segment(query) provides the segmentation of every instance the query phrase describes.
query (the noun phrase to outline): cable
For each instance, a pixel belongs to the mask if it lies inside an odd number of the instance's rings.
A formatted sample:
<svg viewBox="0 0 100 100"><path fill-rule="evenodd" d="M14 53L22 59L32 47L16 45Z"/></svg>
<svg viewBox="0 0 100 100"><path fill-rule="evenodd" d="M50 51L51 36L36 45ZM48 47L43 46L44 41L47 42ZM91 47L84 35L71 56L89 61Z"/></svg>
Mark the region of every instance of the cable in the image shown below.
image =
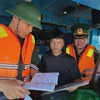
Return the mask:
<svg viewBox="0 0 100 100"><path fill-rule="evenodd" d="M46 8L52 5L56 0L53 1L48 5L43 8Z"/></svg>

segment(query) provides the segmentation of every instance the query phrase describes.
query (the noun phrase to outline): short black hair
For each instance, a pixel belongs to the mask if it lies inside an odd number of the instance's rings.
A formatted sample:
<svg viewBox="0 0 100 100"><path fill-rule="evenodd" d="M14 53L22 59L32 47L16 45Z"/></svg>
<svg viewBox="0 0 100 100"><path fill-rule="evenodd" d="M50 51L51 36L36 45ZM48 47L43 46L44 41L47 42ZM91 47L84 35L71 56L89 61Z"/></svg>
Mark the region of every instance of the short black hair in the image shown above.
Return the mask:
<svg viewBox="0 0 100 100"><path fill-rule="evenodd" d="M65 36L64 33L59 30L55 30L57 31L52 32L50 37L50 41L52 39L61 39L65 40Z"/></svg>

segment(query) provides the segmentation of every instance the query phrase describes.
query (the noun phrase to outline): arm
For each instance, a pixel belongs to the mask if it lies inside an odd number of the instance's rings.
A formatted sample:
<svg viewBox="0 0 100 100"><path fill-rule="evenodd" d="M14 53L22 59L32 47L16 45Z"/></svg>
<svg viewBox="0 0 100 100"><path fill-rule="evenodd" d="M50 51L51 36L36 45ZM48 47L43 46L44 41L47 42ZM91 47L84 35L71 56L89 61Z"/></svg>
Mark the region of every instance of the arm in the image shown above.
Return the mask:
<svg viewBox="0 0 100 100"><path fill-rule="evenodd" d="M70 68L70 73L72 80L73 84L75 82L81 82L82 80L81 79L81 75L77 64L75 60L74 60ZM79 87L71 87L73 88L69 88L69 90L66 90L70 92L71 92L77 89Z"/></svg>
<svg viewBox="0 0 100 100"><path fill-rule="evenodd" d="M37 50L36 51L36 46L32 54L32 56L31 63L37 65L38 65L40 61Z"/></svg>
<svg viewBox="0 0 100 100"><path fill-rule="evenodd" d="M39 64L40 60L38 56L38 51L37 53L36 46L32 54L31 65L31 69L30 73L31 71L31 76L32 78L35 74L36 73L38 72L39 68L36 66Z"/></svg>
<svg viewBox="0 0 100 100"><path fill-rule="evenodd" d="M72 80L72 81L81 80L81 75L76 61L74 59L73 62L70 68L70 73Z"/></svg>
<svg viewBox="0 0 100 100"><path fill-rule="evenodd" d="M41 72L45 72L46 71L45 62L44 57L45 59L44 55L43 55L39 64L38 63L38 68L36 65L32 64L31 65L31 75L32 77L36 74L34 73Z"/></svg>
<svg viewBox="0 0 100 100"><path fill-rule="evenodd" d="M15 99L24 98L26 94L30 94L30 92L22 87L23 82L18 80L6 80L0 79L0 91L3 92L5 96L9 99Z"/></svg>
<svg viewBox="0 0 100 100"><path fill-rule="evenodd" d="M31 65L31 71L30 69L31 77L33 77L38 71L39 73L39 69L36 65L32 64Z"/></svg>
<svg viewBox="0 0 100 100"><path fill-rule="evenodd" d="M46 68L45 61L45 56L43 55L40 62L38 66L39 70L39 71L44 72L46 72Z"/></svg>

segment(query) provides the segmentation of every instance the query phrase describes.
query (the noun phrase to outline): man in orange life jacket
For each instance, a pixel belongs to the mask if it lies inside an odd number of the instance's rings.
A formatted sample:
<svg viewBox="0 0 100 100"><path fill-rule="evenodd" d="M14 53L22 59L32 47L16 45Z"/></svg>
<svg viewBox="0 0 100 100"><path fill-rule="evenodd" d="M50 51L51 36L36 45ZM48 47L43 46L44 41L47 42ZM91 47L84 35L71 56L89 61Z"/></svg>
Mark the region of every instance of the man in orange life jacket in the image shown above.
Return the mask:
<svg viewBox="0 0 100 100"><path fill-rule="evenodd" d="M23 82L29 81L29 77L31 73L32 77L36 71L37 72L38 71L32 68L31 59L31 55L33 51L35 44L35 40L33 35L31 34L33 27L38 27L36 28L42 29L40 21L41 19L41 15L39 11L31 2L23 1L15 7L7 10L7 12L13 15L13 17L9 25L8 26L1 24L0 25L0 91L4 93L5 96L9 99L14 99L23 98L26 94L30 94L30 92L22 87Z"/></svg>
<svg viewBox="0 0 100 100"><path fill-rule="evenodd" d="M67 53L74 57L77 61L79 69L81 73L82 79L85 80L90 80L92 76L93 71L98 57L98 52L95 48L95 47L89 44L87 44L88 34L91 29L91 26L87 24L81 23L82 24L77 24L73 25L71 29L73 33L74 37L74 44L68 45L66 49L66 53Z"/></svg>

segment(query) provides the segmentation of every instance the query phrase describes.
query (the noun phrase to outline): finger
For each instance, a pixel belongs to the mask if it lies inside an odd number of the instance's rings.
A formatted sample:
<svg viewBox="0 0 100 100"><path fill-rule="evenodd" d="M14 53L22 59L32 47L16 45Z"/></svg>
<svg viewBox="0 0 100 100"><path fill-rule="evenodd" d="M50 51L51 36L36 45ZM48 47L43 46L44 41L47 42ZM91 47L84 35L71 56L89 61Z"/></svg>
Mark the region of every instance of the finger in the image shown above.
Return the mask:
<svg viewBox="0 0 100 100"><path fill-rule="evenodd" d="M14 100L18 97L13 95L14 94L10 95L9 94L7 95L6 93L5 95L7 98L7 100Z"/></svg>
<svg viewBox="0 0 100 100"><path fill-rule="evenodd" d="M22 85L23 83L24 85L24 81L17 80L18 84Z"/></svg>
<svg viewBox="0 0 100 100"><path fill-rule="evenodd" d="M22 93L30 95L30 92L21 86L22 87L18 89L22 92Z"/></svg>
<svg viewBox="0 0 100 100"><path fill-rule="evenodd" d="M20 98L25 98L25 94L21 92L19 95Z"/></svg>
<svg viewBox="0 0 100 100"><path fill-rule="evenodd" d="M25 94L18 90L17 89L14 93L13 92L11 96L13 96L9 98L12 99L14 99L12 100L17 99L24 98L25 96Z"/></svg>

